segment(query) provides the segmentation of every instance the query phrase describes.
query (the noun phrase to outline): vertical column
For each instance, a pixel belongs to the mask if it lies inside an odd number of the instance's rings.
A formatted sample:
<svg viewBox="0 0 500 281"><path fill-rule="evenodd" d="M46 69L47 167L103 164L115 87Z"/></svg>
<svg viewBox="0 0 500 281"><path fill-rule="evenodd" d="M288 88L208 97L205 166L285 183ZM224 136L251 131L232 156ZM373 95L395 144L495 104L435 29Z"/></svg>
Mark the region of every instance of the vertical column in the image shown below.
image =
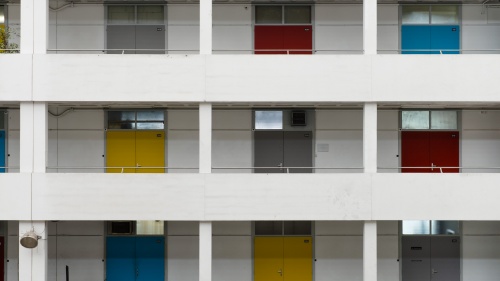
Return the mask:
<svg viewBox="0 0 500 281"><path fill-rule="evenodd" d="M377 54L377 0L363 0L363 48L365 54Z"/></svg>
<svg viewBox="0 0 500 281"><path fill-rule="evenodd" d="M21 102L20 107L20 173L45 173L46 169L48 142L48 112L47 103L37 102Z"/></svg>
<svg viewBox="0 0 500 281"><path fill-rule="evenodd" d="M377 225L376 221L364 221L363 244L363 281L377 281Z"/></svg>
<svg viewBox="0 0 500 281"><path fill-rule="evenodd" d="M23 246L19 245L19 281L47 281L48 246L47 242L48 232L47 222L43 221L35 221L31 222L27 221L19 221L19 233L20 239L24 233L34 230L37 235L41 236L38 241L38 246L33 249L24 248Z"/></svg>
<svg viewBox="0 0 500 281"><path fill-rule="evenodd" d="M48 0L23 0L21 3L21 32L20 43L21 53L26 54L43 54L47 53L48 39L48 22L49 18L48 9Z"/></svg>
<svg viewBox="0 0 500 281"><path fill-rule="evenodd" d="M200 222L199 227L199 281L212 281L212 222Z"/></svg>
<svg viewBox="0 0 500 281"><path fill-rule="evenodd" d="M212 165L212 154L211 156L212 148L212 103L201 103L199 106L199 169L200 173L211 173Z"/></svg>
<svg viewBox="0 0 500 281"><path fill-rule="evenodd" d="M212 0L200 0L200 54L212 54Z"/></svg>
<svg viewBox="0 0 500 281"><path fill-rule="evenodd" d="M363 120L363 155L364 173L377 173L377 103L364 103Z"/></svg>

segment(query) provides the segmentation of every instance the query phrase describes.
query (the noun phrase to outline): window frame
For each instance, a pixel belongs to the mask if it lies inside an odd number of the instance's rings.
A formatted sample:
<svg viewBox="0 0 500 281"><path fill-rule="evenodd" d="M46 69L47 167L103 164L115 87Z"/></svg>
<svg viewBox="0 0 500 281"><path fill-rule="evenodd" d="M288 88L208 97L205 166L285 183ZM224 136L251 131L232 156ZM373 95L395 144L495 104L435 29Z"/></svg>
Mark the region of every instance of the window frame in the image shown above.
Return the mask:
<svg viewBox="0 0 500 281"><path fill-rule="evenodd" d="M258 25L267 26L277 25L281 26L282 25L290 26L299 25L297 26L306 25L313 25L314 21L314 5L306 4L280 4L274 3L272 4L255 4L253 7L253 17L252 22L253 20L254 25ZM267 6L280 6L281 8L281 23L258 23L256 17L257 11L257 7L264 7ZM310 22L308 23L287 23L285 20L285 15L286 15L285 11L286 7L291 7L294 6L309 7L309 14Z"/></svg>

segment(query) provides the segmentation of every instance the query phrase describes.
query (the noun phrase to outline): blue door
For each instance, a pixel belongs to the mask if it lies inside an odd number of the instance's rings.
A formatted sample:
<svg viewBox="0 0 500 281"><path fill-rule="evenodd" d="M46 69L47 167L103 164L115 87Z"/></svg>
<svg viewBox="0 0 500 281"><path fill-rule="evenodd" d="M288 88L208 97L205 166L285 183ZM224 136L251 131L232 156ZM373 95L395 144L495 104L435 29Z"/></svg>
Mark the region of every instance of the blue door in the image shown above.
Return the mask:
<svg viewBox="0 0 500 281"><path fill-rule="evenodd" d="M0 131L0 167L5 167L5 155L6 157L5 150L5 131ZM5 171L5 169L4 168L0 168L0 173L4 173Z"/></svg>
<svg viewBox="0 0 500 281"><path fill-rule="evenodd" d="M443 54L458 54L460 46L460 27L457 25L448 25L444 26L438 25L405 25L401 27L401 46L403 54L438 54L442 51Z"/></svg>
<svg viewBox="0 0 500 281"><path fill-rule="evenodd" d="M106 281L135 281L136 274L135 259L135 237L107 237L106 252L107 256L106 263Z"/></svg>
<svg viewBox="0 0 500 281"><path fill-rule="evenodd" d="M165 263L164 256L165 242L164 237L121 237L107 237L106 254L107 252L106 269L106 281L164 281Z"/></svg>
<svg viewBox="0 0 500 281"><path fill-rule="evenodd" d="M431 32L430 37L431 45L431 49L436 50L432 53L439 53L441 49L443 54L459 54L460 42L459 38L460 30L459 25L452 25L450 26L431 26Z"/></svg>
<svg viewBox="0 0 500 281"><path fill-rule="evenodd" d="M164 237L136 237L136 263L138 270L137 281L164 281L165 263L164 256L165 242Z"/></svg>
<svg viewBox="0 0 500 281"><path fill-rule="evenodd" d="M417 25L415 26L410 25L406 26L401 26L401 46L403 54L430 54L431 44L431 26L427 25Z"/></svg>

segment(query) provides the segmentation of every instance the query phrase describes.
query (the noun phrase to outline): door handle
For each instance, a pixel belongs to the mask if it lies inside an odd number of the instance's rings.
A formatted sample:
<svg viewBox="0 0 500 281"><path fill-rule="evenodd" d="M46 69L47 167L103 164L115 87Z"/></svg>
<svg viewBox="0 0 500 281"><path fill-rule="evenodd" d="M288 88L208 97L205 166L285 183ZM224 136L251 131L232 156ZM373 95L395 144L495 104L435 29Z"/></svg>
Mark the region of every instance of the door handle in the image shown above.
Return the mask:
<svg viewBox="0 0 500 281"><path fill-rule="evenodd" d="M281 277L282 275L282 269L280 269L277 271L280 275Z"/></svg>
<svg viewBox="0 0 500 281"><path fill-rule="evenodd" d="M434 269L432 269L432 274L437 274L439 272Z"/></svg>
<svg viewBox="0 0 500 281"><path fill-rule="evenodd" d="M140 167L142 166L138 163L137 162L136 167Z"/></svg>
<svg viewBox="0 0 500 281"><path fill-rule="evenodd" d="M437 166L433 164L435 163L431 163L431 171L433 171L433 168Z"/></svg>
<svg viewBox="0 0 500 281"><path fill-rule="evenodd" d="M283 163L281 163L276 166L278 167L283 167Z"/></svg>

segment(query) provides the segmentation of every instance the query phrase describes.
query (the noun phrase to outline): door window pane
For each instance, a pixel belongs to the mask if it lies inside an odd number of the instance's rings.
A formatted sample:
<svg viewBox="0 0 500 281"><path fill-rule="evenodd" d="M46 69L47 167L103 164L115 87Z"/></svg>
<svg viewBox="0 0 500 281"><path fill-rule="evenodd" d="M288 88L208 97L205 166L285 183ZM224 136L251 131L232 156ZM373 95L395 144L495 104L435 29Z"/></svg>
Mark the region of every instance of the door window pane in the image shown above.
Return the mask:
<svg viewBox="0 0 500 281"><path fill-rule="evenodd" d="M402 111L402 129L429 129L429 111Z"/></svg>
<svg viewBox="0 0 500 281"><path fill-rule="evenodd" d="M457 112L455 111L431 111L431 129L456 129L458 128L457 121Z"/></svg>
<svg viewBox="0 0 500 281"><path fill-rule="evenodd" d="M255 235L282 235L282 230L283 222L279 221L256 221L255 224Z"/></svg>
<svg viewBox="0 0 500 281"><path fill-rule="evenodd" d="M284 224L284 234L287 235L311 235L311 222L309 221L285 221Z"/></svg>
<svg viewBox="0 0 500 281"><path fill-rule="evenodd" d="M283 129L283 112L281 111L255 111L255 129Z"/></svg>
<svg viewBox="0 0 500 281"><path fill-rule="evenodd" d="M163 121L164 119L164 113L163 111L159 111L155 110L157 111L138 111L137 114L137 120L140 121Z"/></svg>
<svg viewBox="0 0 500 281"><path fill-rule="evenodd" d="M431 226L432 234L441 235L455 235L459 234L459 222L457 221L431 221Z"/></svg>
<svg viewBox="0 0 500 281"><path fill-rule="evenodd" d="M429 14L429 6L427 5L404 5L406 6L402 6L402 24L428 24L430 23Z"/></svg>
<svg viewBox="0 0 500 281"><path fill-rule="evenodd" d="M311 6L285 6L285 23L290 24L307 24L311 23Z"/></svg>
<svg viewBox="0 0 500 281"><path fill-rule="evenodd" d="M155 220L153 221L137 221L136 224L136 234L139 235L163 235L164 233L164 221Z"/></svg>
<svg viewBox="0 0 500 281"><path fill-rule="evenodd" d="M116 6L112 5L114 6L108 6L108 23L111 24L134 24L135 22L135 7L133 6Z"/></svg>
<svg viewBox="0 0 500 281"><path fill-rule="evenodd" d="M255 9L255 22L258 24L281 24L282 22L282 6L256 6Z"/></svg>
<svg viewBox="0 0 500 281"><path fill-rule="evenodd" d="M0 129L3 129L1 130L5 129L5 122L6 116L6 112L2 110L0 110Z"/></svg>
<svg viewBox="0 0 500 281"><path fill-rule="evenodd" d="M403 234L408 235L416 235L418 234L422 235L426 234L430 234L430 225L428 220L418 220L414 221L404 220L402 224L402 230Z"/></svg>
<svg viewBox="0 0 500 281"><path fill-rule="evenodd" d="M458 24L458 6L450 5L440 5L436 6L431 6L431 24Z"/></svg>
<svg viewBox="0 0 500 281"><path fill-rule="evenodd" d="M137 122L136 127L139 130L162 130L164 129L164 125L163 122Z"/></svg>
<svg viewBox="0 0 500 281"><path fill-rule="evenodd" d="M0 6L0 24L4 24L5 22L4 10L4 6Z"/></svg>
<svg viewBox="0 0 500 281"><path fill-rule="evenodd" d="M138 24L164 24L164 8L165 7L157 5L159 6L137 6L137 20Z"/></svg>

